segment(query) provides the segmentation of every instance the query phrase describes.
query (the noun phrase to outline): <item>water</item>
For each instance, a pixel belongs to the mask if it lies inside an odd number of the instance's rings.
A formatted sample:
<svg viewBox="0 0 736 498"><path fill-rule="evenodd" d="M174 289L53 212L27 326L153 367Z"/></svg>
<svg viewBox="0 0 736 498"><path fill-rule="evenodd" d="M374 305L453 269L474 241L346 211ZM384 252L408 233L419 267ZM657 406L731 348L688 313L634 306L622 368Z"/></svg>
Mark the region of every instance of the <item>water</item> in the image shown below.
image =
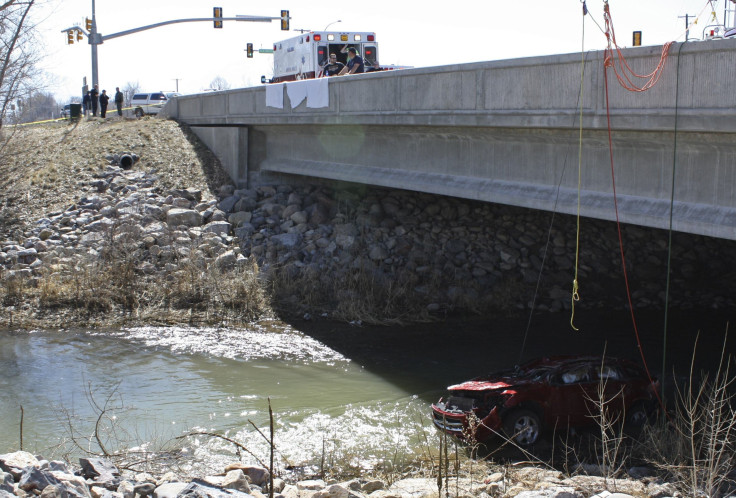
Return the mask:
<svg viewBox="0 0 736 498"><path fill-rule="evenodd" d="M369 466L397 448L410 453L424 430L430 432L426 404L415 395L357 364L324 344L286 326L233 330L177 328L138 328L115 331L0 333L0 453L18 450L20 406L24 407L24 449L43 454L69 451L69 445L50 449L61 441L72 439L71 426L78 432L74 437L78 439L93 433L96 419L104 410L103 425L105 434L116 433L102 444L136 447L153 440L164 441L191 431L213 431L240 441L265 461L267 453L265 442L252 425L268 435L268 409L269 399L276 418L276 444L284 466L312 465L325 455L356 460L356 465ZM219 440L200 436L186 439L185 448L216 467L233 460L233 446Z"/></svg>
<svg viewBox="0 0 736 498"><path fill-rule="evenodd" d="M24 449L47 456L79 455L82 451L69 445L71 437L80 442L93 433L97 417L104 410L98 433L110 452L119 446L151 448L189 432L216 432L239 441L256 455L243 454L243 461L268 461L268 446L253 426L268 434L268 398L274 411L277 466L316 466L321 460L370 468L387 459L396 464L422 454L436 436L429 417L429 404L443 392L445 386L534 357L558 354L604 354L641 361L629 313L580 309L576 314L577 332L570 330L568 313L502 318L456 318L445 322L393 328L360 327L324 322L301 322L296 329L280 322L264 323L244 330L150 327L108 331L24 332L0 331L0 453L19 449L20 405L24 406ZM688 373L695 337L699 337L696 370L717 366L728 324L733 321L733 311L722 313L686 311L671 314L666 369ZM232 443L201 435L177 440L189 457L210 464L197 470L221 472L224 464L237 460ZM661 375L663 343L661 313L638 314L643 349L654 375ZM733 352L733 340L729 340L725 351Z"/></svg>

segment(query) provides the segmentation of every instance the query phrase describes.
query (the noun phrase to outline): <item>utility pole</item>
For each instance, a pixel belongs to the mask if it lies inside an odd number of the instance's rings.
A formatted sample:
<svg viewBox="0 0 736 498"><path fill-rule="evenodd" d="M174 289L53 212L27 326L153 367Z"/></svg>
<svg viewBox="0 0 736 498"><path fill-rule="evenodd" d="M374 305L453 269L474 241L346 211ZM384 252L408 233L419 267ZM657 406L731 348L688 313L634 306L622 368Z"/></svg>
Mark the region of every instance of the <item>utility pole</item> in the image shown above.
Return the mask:
<svg viewBox="0 0 736 498"><path fill-rule="evenodd" d="M178 93L179 90L178 83L181 79L182 78L174 78L174 80L176 83L176 92Z"/></svg>
<svg viewBox="0 0 736 498"><path fill-rule="evenodd" d="M685 20L686 29L685 36L686 34L685 41L688 41L689 37L689 18L692 17L688 14L687 14L683 16L679 16L677 17L681 19L684 18Z"/></svg>

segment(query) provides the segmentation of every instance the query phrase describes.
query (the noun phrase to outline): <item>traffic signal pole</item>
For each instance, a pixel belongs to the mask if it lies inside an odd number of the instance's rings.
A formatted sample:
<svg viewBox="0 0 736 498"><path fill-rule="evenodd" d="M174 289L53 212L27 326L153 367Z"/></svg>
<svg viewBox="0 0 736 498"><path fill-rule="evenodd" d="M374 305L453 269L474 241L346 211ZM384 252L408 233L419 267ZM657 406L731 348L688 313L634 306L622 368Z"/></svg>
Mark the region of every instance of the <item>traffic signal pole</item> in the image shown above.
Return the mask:
<svg viewBox="0 0 736 498"><path fill-rule="evenodd" d="M87 31L86 32L77 26L73 26L62 30L60 32L81 31L86 35L91 46L92 83L93 87L98 84L98 59L97 46L102 44L106 40L128 35L162 26L179 23L192 22L238 21L243 22L270 22L274 20L281 20L281 30L288 30L290 17L288 11L282 10L281 16L275 17L240 15L233 17L216 17L198 18L180 19L165 21L103 36L99 33L97 29L95 9L95 0L92 0L92 17L91 22L86 25ZM74 42L70 37L70 43Z"/></svg>
<svg viewBox="0 0 736 498"><path fill-rule="evenodd" d="M97 87L98 83L98 54L97 49L98 43L95 43L97 36L95 6L95 0L92 0L92 20L90 33L88 37L88 42L91 46L92 81L93 89Z"/></svg>

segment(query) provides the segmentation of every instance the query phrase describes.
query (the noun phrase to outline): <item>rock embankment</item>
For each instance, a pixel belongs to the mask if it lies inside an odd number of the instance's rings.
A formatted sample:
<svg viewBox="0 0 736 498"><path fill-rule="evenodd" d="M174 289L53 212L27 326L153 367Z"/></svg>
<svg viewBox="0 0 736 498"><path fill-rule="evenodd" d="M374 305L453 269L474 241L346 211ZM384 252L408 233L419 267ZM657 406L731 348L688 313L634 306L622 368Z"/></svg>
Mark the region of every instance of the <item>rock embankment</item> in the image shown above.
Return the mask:
<svg viewBox="0 0 736 498"><path fill-rule="evenodd" d="M236 463L228 465L221 474L204 476L200 478L184 478L171 471L157 477L148 473L120 472L116 466L106 460L98 458L79 458L80 466L73 466L66 462L40 459L29 453L19 451L0 456L0 498L26 498L36 496L48 498L263 498L270 493L271 478L267 469ZM304 480L289 482L277 477L273 478L273 496L281 498L425 498L442 496L552 498L622 498L645 497L658 498L680 496L674 485L653 477L618 479L581 475L567 477L558 471L530 467L518 468L498 467L480 475L476 479L452 477L442 484L448 488L439 490L437 478L400 477L389 483L376 479L353 479L346 481ZM633 468L635 474L646 470Z"/></svg>
<svg viewBox="0 0 736 498"><path fill-rule="evenodd" d="M528 210L412 192L339 185L265 185L247 190L224 184L215 197L203 198L202 190L191 188L165 189L158 184L158 172L135 166L128 170L111 163L80 186L78 201L65 209L52 212L0 244L0 264L3 282L17 282L44 295L38 306L57 309L83 306L87 312L115 310L139 311L157 300L170 308L204 310L246 308L240 318L252 319L267 313L266 288L280 310L306 316L320 315L345 320L383 321L419 319L444 312L529 309L552 312L569 308L576 258L582 308L618 308L627 302L621 269L617 230L613 223L585 220L578 245L575 218ZM730 275L736 273L726 254L734 248L731 242L678 234L672 248L671 307L734 307L734 278L713 279L705 288L699 281L709 275ZM667 262L667 233L650 229L624 226L623 235L635 307L661 307L664 303ZM91 268L112 273L107 280L117 284L106 302L98 295L80 301L58 291L55 297L47 282L67 276L66 284ZM231 289L243 298L215 303L223 293L209 287L250 278L249 289ZM17 308L33 306L29 300L18 300ZM103 283L83 282L83 288ZM167 281L166 289L152 288ZM8 292L6 304L14 297Z"/></svg>

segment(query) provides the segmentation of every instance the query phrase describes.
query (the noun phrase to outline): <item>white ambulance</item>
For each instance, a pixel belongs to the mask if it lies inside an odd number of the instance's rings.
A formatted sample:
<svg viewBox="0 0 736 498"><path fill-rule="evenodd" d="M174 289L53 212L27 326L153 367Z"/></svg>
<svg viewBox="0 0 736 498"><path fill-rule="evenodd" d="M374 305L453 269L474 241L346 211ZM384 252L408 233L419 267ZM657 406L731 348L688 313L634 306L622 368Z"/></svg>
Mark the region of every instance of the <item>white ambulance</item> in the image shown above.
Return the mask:
<svg viewBox="0 0 736 498"><path fill-rule="evenodd" d="M322 76L322 69L328 62L330 53L335 53L339 62L347 64L347 49L353 47L363 59L366 72L378 70L378 46L375 33L371 32L314 32L310 31L274 44L273 50L274 64L272 83L314 78Z"/></svg>

